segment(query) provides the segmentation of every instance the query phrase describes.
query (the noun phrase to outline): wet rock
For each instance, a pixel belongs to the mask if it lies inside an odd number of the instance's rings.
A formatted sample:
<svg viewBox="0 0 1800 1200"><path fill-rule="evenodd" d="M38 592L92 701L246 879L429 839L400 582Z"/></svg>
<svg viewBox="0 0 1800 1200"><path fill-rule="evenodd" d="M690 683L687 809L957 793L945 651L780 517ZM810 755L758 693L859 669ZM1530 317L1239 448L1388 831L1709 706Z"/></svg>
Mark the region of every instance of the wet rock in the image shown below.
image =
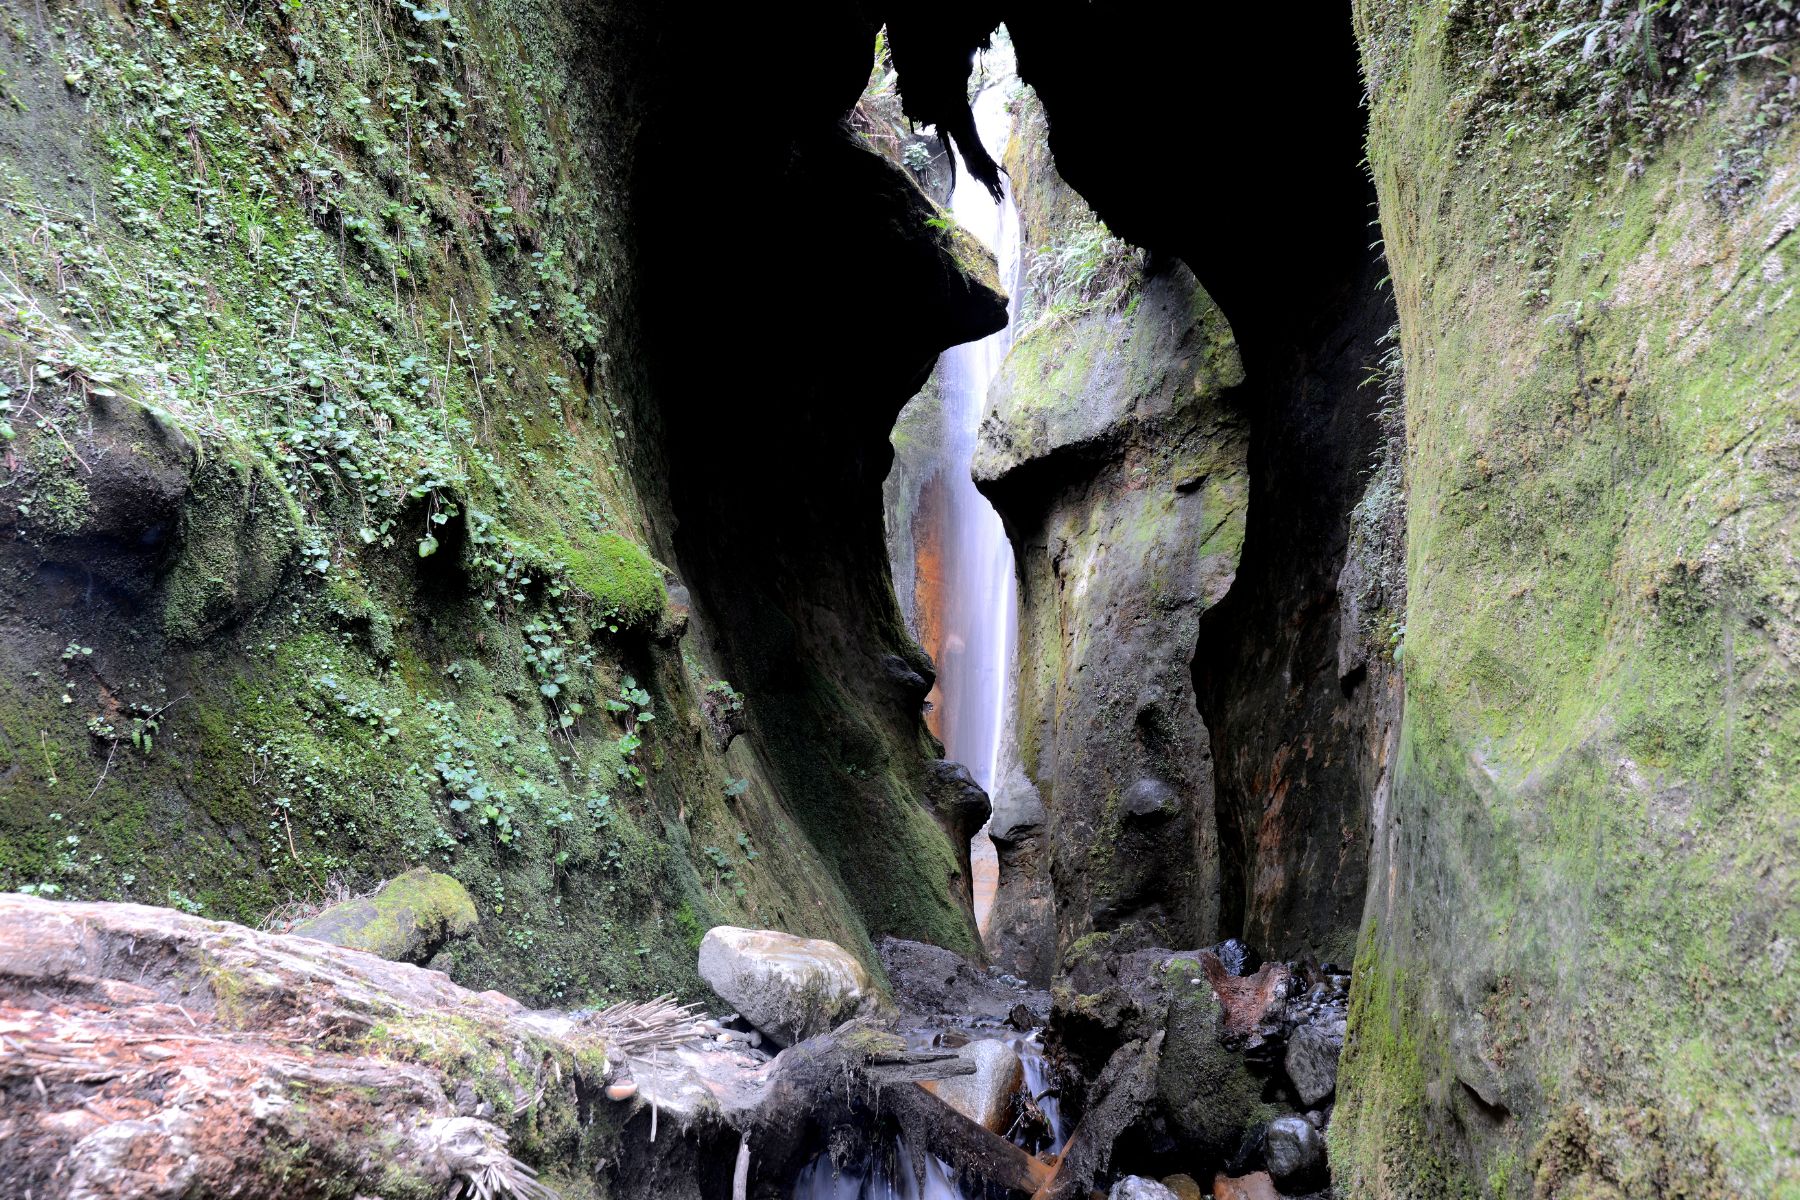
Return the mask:
<svg viewBox="0 0 1800 1200"><path fill-rule="evenodd" d="M1301 1101L1308 1106L1316 1105L1335 1092L1339 1059L1343 1048L1343 1034L1325 1025L1309 1024L1296 1027L1289 1036L1284 1065Z"/></svg>
<svg viewBox="0 0 1800 1200"><path fill-rule="evenodd" d="M1048 993L1013 985L1005 977L993 978L953 951L925 943L889 937L878 942L877 951L899 1007L909 1015L954 1017L958 1020L985 1019L1010 1022L1016 1014L1025 1023L1014 1026L1024 1031L1045 1024L1049 1008Z"/></svg>
<svg viewBox="0 0 1800 1200"><path fill-rule="evenodd" d="M1124 1177L1114 1184L1108 1195L1108 1200L1179 1200L1177 1194L1162 1183L1140 1176L1133 1175Z"/></svg>
<svg viewBox="0 0 1800 1200"><path fill-rule="evenodd" d="M1319 1132L1304 1117L1289 1115L1271 1121L1265 1135L1265 1155L1271 1176L1287 1190L1308 1186L1319 1181L1323 1174L1325 1151L1324 1141Z"/></svg>
<svg viewBox="0 0 1800 1200"><path fill-rule="evenodd" d="M477 926L478 912L466 888L452 877L420 867L388 881L370 895L341 902L292 927L291 934L371 953L390 960L420 964L426 962L449 940L470 934Z"/></svg>
<svg viewBox="0 0 1800 1200"><path fill-rule="evenodd" d="M1219 944L1214 951L1227 972L1234 977L1241 977L1251 969L1251 954L1247 946L1239 939L1231 938Z"/></svg>
<svg viewBox="0 0 1800 1200"><path fill-rule="evenodd" d="M991 806L987 795L963 764L952 760L932 760L927 769L929 805L957 855L963 879L972 881L971 840L989 819Z"/></svg>
<svg viewBox="0 0 1800 1200"><path fill-rule="evenodd" d="M960 1113L996 1134L1005 1132L1011 1123L1015 1098L1024 1084L1023 1065L1019 1055L1009 1044L995 1039L979 1039L957 1049L958 1056L973 1063L976 1068L975 1074L928 1082L925 1087Z"/></svg>
<svg viewBox="0 0 1800 1200"><path fill-rule="evenodd" d="M882 672L888 682L900 690L908 705L915 708L923 702L932 689L933 681L905 659L895 654L886 654L881 657Z"/></svg>
<svg viewBox="0 0 1800 1200"><path fill-rule="evenodd" d="M834 943L772 931L720 926L707 931L699 951L698 972L710 987L770 1040L784 1047L823 1033L852 1017L875 1009L880 1000L866 971L854 957Z"/></svg>
<svg viewBox="0 0 1800 1200"><path fill-rule="evenodd" d="M1214 1183L1213 1200L1281 1200L1269 1173L1257 1172L1245 1176L1233 1177L1220 1176Z"/></svg>

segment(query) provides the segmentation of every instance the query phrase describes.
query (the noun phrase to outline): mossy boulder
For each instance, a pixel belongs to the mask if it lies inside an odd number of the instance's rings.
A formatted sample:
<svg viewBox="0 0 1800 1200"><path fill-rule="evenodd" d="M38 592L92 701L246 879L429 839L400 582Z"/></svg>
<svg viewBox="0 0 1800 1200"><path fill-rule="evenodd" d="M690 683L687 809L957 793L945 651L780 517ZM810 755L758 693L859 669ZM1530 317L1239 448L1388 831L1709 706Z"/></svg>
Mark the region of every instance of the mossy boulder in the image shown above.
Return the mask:
<svg viewBox="0 0 1800 1200"><path fill-rule="evenodd" d="M1220 1160L1231 1157L1253 1127L1276 1112L1262 1101L1262 1082L1248 1070L1244 1056L1224 1047L1225 1013L1221 1002L1196 959L1174 959L1164 969L1163 989L1168 999L1166 1033L1156 1075L1156 1101L1172 1132L1190 1149Z"/></svg>
<svg viewBox="0 0 1800 1200"><path fill-rule="evenodd" d="M473 933L479 921L474 901L462 884L450 876L419 867L386 882L370 895L335 904L293 928L292 933L348 948L362 950L395 961L424 963L449 940Z"/></svg>
<svg viewBox="0 0 1800 1200"><path fill-rule="evenodd" d="M643 547L618 533L604 532L564 551L569 578L582 591L601 604L607 614L615 617L623 628L639 630L652 626L662 614L668 598L662 569Z"/></svg>

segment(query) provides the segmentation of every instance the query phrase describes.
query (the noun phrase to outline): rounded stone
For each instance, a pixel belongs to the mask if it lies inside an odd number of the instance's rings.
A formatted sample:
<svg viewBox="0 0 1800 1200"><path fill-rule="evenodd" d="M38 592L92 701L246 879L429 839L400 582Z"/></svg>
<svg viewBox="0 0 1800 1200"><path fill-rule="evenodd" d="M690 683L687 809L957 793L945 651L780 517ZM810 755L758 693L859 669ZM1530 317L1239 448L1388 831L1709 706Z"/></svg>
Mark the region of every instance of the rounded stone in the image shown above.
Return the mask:
<svg viewBox="0 0 1800 1200"><path fill-rule="evenodd" d="M827 1032L838 1024L875 1007L880 1002L871 979L859 961L834 943L772 931L720 926L707 931L697 957L699 974L715 992L772 1042L784 1047Z"/></svg>
<svg viewBox="0 0 1800 1200"><path fill-rule="evenodd" d="M1318 1174L1325 1155L1324 1141L1319 1132L1304 1117L1289 1115L1270 1121L1265 1137L1265 1155L1270 1173L1276 1182L1283 1185L1309 1181Z"/></svg>

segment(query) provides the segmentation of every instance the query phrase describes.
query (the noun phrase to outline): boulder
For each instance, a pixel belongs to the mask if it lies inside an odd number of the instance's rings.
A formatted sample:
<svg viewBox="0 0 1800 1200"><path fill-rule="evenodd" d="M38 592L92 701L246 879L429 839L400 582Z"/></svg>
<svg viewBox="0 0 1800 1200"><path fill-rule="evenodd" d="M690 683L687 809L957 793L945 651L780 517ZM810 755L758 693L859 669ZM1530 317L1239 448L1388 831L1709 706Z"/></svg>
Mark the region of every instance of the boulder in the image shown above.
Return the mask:
<svg viewBox="0 0 1800 1200"><path fill-rule="evenodd" d="M1324 1140L1318 1130L1302 1116L1287 1115L1271 1121L1265 1134L1265 1157L1271 1175L1285 1190L1315 1182L1323 1175L1325 1152Z"/></svg>
<svg viewBox="0 0 1800 1200"><path fill-rule="evenodd" d="M1162 1183L1140 1176L1133 1175L1124 1177L1114 1184L1108 1195L1108 1200L1179 1200L1176 1193Z"/></svg>
<svg viewBox="0 0 1800 1200"><path fill-rule="evenodd" d="M907 1013L925 1017L952 1017L961 1022L977 1018L1012 1022L1021 1032L1045 1024L1050 1006L1047 992L1016 986L983 971L955 952L930 944L884 936L876 947L897 1003Z"/></svg>
<svg viewBox="0 0 1800 1200"><path fill-rule="evenodd" d="M1168 963L1162 974L1166 1036L1157 1074L1157 1111L1183 1153L1218 1162L1228 1161L1258 1124L1272 1114L1262 1100L1262 1082L1241 1055L1230 1047L1233 1009L1215 990L1194 958L1177 958Z"/></svg>
<svg viewBox="0 0 1800 1200"><path fill-rule="evenodd" d="M720 926L707 931L699 951L698 972L708 985L760 1032L780 1046L788 1046L829 1031L843 1021L877 1008L880 998L867 971L851 954L830 941L802 938L776 931Z"/></svg>
<svg viewBox="0 0 1800 1200"><path fill-rule="evenodd" d="M1284 1061L1285 1068L1301 1101L1309 1106L1318 1104L1335 1091L1339 1059L1343 1048L1343 1035L1333 1028L1317 1024L1301 1025L1290 1034Z"/></svg>
<svg viewBox="0 0 1800 1200"><path fill-rule="evenodd" d="M365 951L393 961L424 964L449 940L472 933L479 919L475 904L463 885L450 876L419 867L386 882L369 895L337 903L291 928L290 933L351 949Z"/></svg>
<svg viewBox="0 0 1800 1200"><path fill-rule="evenodd" d="M1015 1098L1024 1084L1023 1064L1019 1054L1007 1043L994 1039L979 1039L958 1048L957 1055L975 1065L975 1074L927 1082L925 1086L954 1109L995 1134L1003 1134L1011 1124Z"/></svg>
<svg viewBox="0 0 1800 1200"><path fill-rule="evenodd" d="M1162 1185L1172 1193L1177 1200L1205 1200L1206 1194L1194 1178L1186 1174L1177 1174L1162 1178Z"/></svg>

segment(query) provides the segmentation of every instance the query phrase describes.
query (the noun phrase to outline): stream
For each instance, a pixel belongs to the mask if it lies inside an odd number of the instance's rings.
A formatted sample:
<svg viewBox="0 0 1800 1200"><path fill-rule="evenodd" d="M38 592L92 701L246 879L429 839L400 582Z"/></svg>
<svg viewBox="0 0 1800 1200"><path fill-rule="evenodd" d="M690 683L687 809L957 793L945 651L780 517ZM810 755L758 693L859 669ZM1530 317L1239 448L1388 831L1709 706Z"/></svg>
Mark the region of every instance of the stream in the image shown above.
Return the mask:
<svg viewBox="0 0 1800 1200"><path fill-rule="evenodd" d="M923 1156L924 1175L922 1183L912 1169L912 1151L903 1138L893 1137L872 1161L833 1162L829 1151L821 1152L797 1177L792 1194L795 1200L981 1200L987 1194L976 1181L960 1186L950 1165L930 1154ZM1023 1074L1023 1092L1043 1117L1043 1128L1019 1119L1006 1133L1007 1139L1029 1152L1057 1154L1063 1150L1068 1134L1041 1042L1042 1030L1021 1034L1004 1027L925 1026L907 1033L909 1050L940 1049L986 1038L1001 1040L1018 1054Z"/></svg>

